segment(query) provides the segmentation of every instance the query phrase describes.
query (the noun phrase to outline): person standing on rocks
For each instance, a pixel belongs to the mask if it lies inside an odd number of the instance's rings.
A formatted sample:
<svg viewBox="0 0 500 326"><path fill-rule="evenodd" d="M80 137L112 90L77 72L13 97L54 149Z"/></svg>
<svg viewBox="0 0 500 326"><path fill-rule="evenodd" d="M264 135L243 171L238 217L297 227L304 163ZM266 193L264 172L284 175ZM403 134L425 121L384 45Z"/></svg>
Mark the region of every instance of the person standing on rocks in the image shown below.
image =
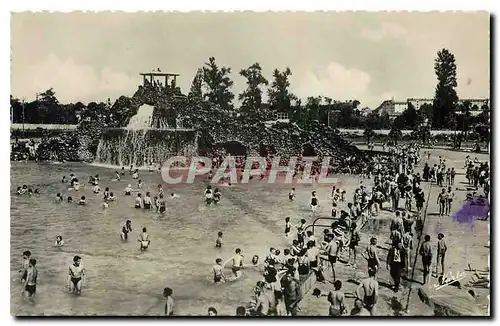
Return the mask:
<svg viewBox="0 0 500 326"><path fill-rule="evenodd" d="M430 235L425 235L424 242L421 246L419 252L422 258L422 263L424 271L423 272L423 284L426 284L430 272L430 268L432 260L432 250L430 240Z"/></svg>
<svg viewBox="0 0 500 326"><path fill-rule="evenodd" d="M386 262L387 262L387 267L390 271L390 274L393 279L394 283L394 291L398 293L400 284L402 271L405 265L406 259L405 252L402 248L402 244L403 243L399 242L389 250Z"/></svg>
<svg viewBox="0 0 500 326"><path fill-rule="evenodd" d="M444 273L444 264L447 248L446 242L445 242L443 233L438 233L437 255L436 270L436 274L438 274L438 269L440 265L441 267L441 275L445 274Z"/></svg>

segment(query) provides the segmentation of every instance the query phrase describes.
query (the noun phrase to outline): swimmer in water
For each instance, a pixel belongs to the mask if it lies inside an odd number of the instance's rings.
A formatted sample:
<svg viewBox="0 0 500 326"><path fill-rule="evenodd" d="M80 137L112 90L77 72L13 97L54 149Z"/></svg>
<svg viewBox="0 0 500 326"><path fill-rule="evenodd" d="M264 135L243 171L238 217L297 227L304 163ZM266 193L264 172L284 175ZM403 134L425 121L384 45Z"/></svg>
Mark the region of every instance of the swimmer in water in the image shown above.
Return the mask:
<svg viewBox="0 0 500 326"><path fill-rule="evenodd" d="M172 192L170 196L171 199L177 198L181 197L179 195Z"/></svg>
<svg viewBox="0 0 500 326"><path fill-rule="evenodd" d="M31 195L29 196L33 195L33 190L30 188L28 188L28 195Z"/></svg>
<svg viewBox="0 0 500 326"><path fill-rule="evenodd" d="M140 250L142 251L147 250L151 242L149 238L149 234L147 233L147 229L144 227L142 230L141 234L139 236L138 240L140 243Z"/></svg>
<svg viewBox="0 0 500 326"><path fill-rule="evenodd" d="M285 235L287 238L289 234L291 230L291 228L290 217L286 217L285 220Z"/></svg>
<svg viewBox="0 0 500 326"><path fill-rule="evenodd" d="M206 205L211 205L213 197L212 190L210 185L208 185L204 193L205 201Z"/></svg>
<svg viewBox="0 0 500 326"><path fill-rule="evenodd" d="M72 197L70 196L68 196L67 201L68 203L72 203L73 201Z"/></svg>
<svg viewBox="0 0 500 326"><path fill-rule="evenodd" d="M76 294L80 295L83 285L85 277L85 269L81 262L81 256L74 256L73 260L73 264L69 266L69 271L67 283L68 287L69 293Z"/></svg>
<svg viewBox="0 0 500 326"><path fill-rule="evenodd" d="M288 195L290 201L293 201L295 198L295 188L292 188Z"/></svg>
<svg viewBox="0 0 500 326"><path fill-rule="evenodd" d="M17 187L16 193L17 195L21 195L22 194L21 191L22 188L20 187L21 186Z"/></svg>
<svg viewBox="0 0 500 326"><path fill-rule="evenodd" d="M115 179L116 181L120 181L121 179L120 173L117 171L115 171ZM124 175L124 172L122 172L122 175Z"/></svg>
<svg viewBox="0 0 500 326"><path fill-rule="evenodd" d="M137 188L140 189L141 189L143 185L142 180L139 179L137 184Z"/></svg>
<svg viewBox="0 0 500 326"><path fill-rule="evenodd" d="M27 193L28 188L27 185L23 185L21 191L20 190L20 195L25 195L23 194Z"/></svg>
<svg viewBox="0 0 500 326"><path fill-rule="evenodd" d="M109 200L107 201L115 201L116 199L116 198L113 192L110 192L110 193L107 199Z"/></svg>
<svg viewBox="0 0 500 326"><path fill-rule="evenodd" d="M129 174L132 175L134 172L133 165L131 165L129 170Z"/></svg>
<svg viewBox="0 0 500 326"><path fill-rule="evenodd" d="M107 199L104 199L104 203L103 201L102 206L103 209L107 209L109 206L109 204Z"/></svg>
<svg viewBox="0 0 500 326"><path fill-rule="evenodd" d="M21 277L21 282L25 282L27 277L27 273L29 266L29 262L31 258L31 252L28 250L23 252L23 258L22 267L19 271L19 272L22 276Z"/></svg>
<svg viewBox="0 0 500 326"><path fill-rule="evenodd" d="M123 242L124 241L128 240L128 233L132 232L131 220L127 220L125 224L122 228L120 236Z"/></svg>
<svg viewBox="0 0 500 326"><path fill-rule="evenodd" d="M158 187L158 196L159 196L164 193L164 190L161 184L159 184Z"/></svg>
<svg viewBox="0 0 500 326"><path fill-rule="evenodd" d="M146 209L150 210L152 207L152 201L150 196L150 192L146 192L146 194L143 201L144 209Z"/></svg>
<svg viewBox="0 0 500 326"><path fill-rule="evenodd" d="M166 210L166 202L164 197L162 192L162 194L160 194L158 199L157 202L157 209L158 213L164 213Z"/></svg>
<svg viewBox="0 0 500 326"><path fill-rule="evenodd" d="M61 181L63 183L67 183L66 175L65 177L64 175Z"/></svg>
<svg viewBox="0 0 500 326"><path fill-rule="evenodd" d="M38 272L35 266L36 266L36 260L34 259L30 259L29 261L29 265L27 270L27 274L23 291L23 297L34 298L34 297L36 293L36 286L38 274Z"/></svg>
<svg viewBox="0 0 500 326"><path fill-rule="evenodd" d="M137 169L133 172L132 177L134 179L138 179L139 175L138 172L139 170Z"/></svg>
<svg viewBox="0 0 500 326"><path fill-rule="evenodd" d="M128 184L128 185L124 190L124 194L128 196L131 195L132 190L131 185L132 184Z"/></svg>
<svg viewBox="0 0 500 326"><path fill-rule="evenodd" d="M78 179L74 178L72 181L72 189L76 191L77 191L81 188L80 187Z"/></svg>
<svg viewBox="0 0 500 326"><path fill-rule="evenodd" d="M222 240L223 232L219 231L218 233L218 237L217 237L215 246L218 248L221 248L223 243Z"/></svg>
<svg viewBox="0 0 500 326"><path fill-rule="evenodd" d="M55 200L57 201L55 202L62 202L64 200L60 193L57 193L56 196Z"/></svg>
<svg viewBox="0 0 500 326"><path fill-rule="evenodd" d="M40 192L39 188L37 188L34 190L34 194L40 194Z"/></svg>
<svg viewBox="0 0 500 326"><path fill-rule="evenodd" d="M242 270L243 264L243 260L244 256L241 254L241 250L242 249L238 248L235 251L235 255L225 262L223 266L225 266L227 263L232 262L232 266L231 268L234 276L233 280L235 280L241 277L242 275L241 268Z"/></svg>
<svg viewBox="0 0 500 326"><path fill-rule="evenodd" d="M213 202L216 204L218 204L221 198L221 193L219 189L217 188L215 188L213 196Z"/></svg>
<svg viewBox="0 0 500 326"><path fill-rule="evenodd" d="M226 278L223 272L222 259L218 258L217 258L215 262L216 263L213 267L213 280L216 285L226 282Z"/></svg>
<svg viewBox="0 0 500 326"><path fill-rule="evenodd" d="M109 195L109 191L110 191L109 187L106 187L103 193L103 199L108 199Z"/></svg>
<svg viewBox="0 0 500 326"><path fill-rule="evenodd" d="M63 236L57 236L56 239L54 246L56 247L60 247L64 246L64 241L62 237Z"/></svg>
<svg viewBox="0 0 500 326"><path fill-rule="evenodd" d="M135 199L135 206L133 206L137 209L139 209L143 208L143 201L141 193L138 193L136 198Z"/></svg>
<svg viewBox="0 0 500 326"><path fill-rule="evenodd" d="M121 175L125 175L124 165L123 167L122 165L121 171Z"/></svg>
<svg viewBox="0 0 500 326"><path fill-rule="evenodd" d="M99 186L97 181L95 181L93 189L93 193L95 194L99 194L101 192L101 188Z"/></svg>
<svg viewBox="0 0 500 326"><path fill-rule="evenodd" d="M86 200L85 196L81 196L80 201L79 199L78 205L86 205Z"/></svg>

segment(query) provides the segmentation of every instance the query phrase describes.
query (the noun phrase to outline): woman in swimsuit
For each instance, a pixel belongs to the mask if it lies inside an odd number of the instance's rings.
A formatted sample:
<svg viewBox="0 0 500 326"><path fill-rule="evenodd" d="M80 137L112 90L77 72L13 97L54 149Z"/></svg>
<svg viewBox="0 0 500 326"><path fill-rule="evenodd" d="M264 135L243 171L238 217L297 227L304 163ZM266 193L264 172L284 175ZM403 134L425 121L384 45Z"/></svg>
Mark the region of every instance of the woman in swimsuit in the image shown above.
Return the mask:
<svg viewBox="0 0 500 326"><path fill-rule="evenodd" d="M318 200L316 196L316 191L313 191L312 193L311 202L310 204L312 212L315 212L317 208L319 203L318 204Z"/></svg>

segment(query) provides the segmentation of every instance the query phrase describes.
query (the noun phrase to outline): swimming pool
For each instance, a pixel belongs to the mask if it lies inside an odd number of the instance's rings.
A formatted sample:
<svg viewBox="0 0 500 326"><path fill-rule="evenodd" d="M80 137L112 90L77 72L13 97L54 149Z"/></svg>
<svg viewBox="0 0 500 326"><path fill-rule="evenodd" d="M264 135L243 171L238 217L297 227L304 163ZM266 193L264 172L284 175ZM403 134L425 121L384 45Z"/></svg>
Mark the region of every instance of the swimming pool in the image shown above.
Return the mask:
<svg viewBox="0 0 500 326"><path fill-rule="evenodd" d="M167 214L159 221L158 214L132 208L135 196L122 196L123 190L130 182L135 189L136 183L128 174L118 182L112 182L114 170L76 163L53 164L12 162L11 170L11 313L17 315L163 315L164 304L163 287L172 287L178 315L204 315L209 306L214 306L221 315L233 315L237 306L247 304L256 281L260 278L260 273L250 268L245 270L243 278L235 282L216 286L211 281L211 269L216 258L229 259L237 247L242 249L247 264L255 253L264 258L271 246L282 248L290 243L283 235L285 217L290 216L295 225L302 217L312 221L307 205L313 185L297 186L297 201L290 203L287 196L290 185L272 185L256 180L248 184L222 188L222 200L219 206L205 207L201 195L206 185L202 180L172 188L181 197L167 200ZM18 270L23 250L31 250L39 271L36 302L32 305L22 301ZM100 174L100 188L109 187L119 198L105 210L101 208L102 195L94 195L88 184L78 192L70 191L61 181L63 175L69 176L72 171L85 184L89 175ZM68 267L74 255L80 255L87 270L87 284L80 297L68 294L65 289ZM148 189L156 196L156 185L161 182L161 176L156 173L142 172L140 177L143 181L143 195ZM140 252L136 239L143 225L147 228L153 243L146 252ZM54 202L55 195L59 191L65 199L70 195L75 199L83 195L87 197L87 206ZM39 196L15 196L15 188L24 184L42 189ZM125 244L119 238L121 227L128 218L132 220L133 232ZM214 245L218 230L224 232L224 247L218 250ZM52 246L57 235L62 235L67 244L61 250ZM330 188L325 186L317 191L320 199L328 197ZM320 209L328 216L329 204ZM169 187L164 185L166 194L170 193Z"/></svg>

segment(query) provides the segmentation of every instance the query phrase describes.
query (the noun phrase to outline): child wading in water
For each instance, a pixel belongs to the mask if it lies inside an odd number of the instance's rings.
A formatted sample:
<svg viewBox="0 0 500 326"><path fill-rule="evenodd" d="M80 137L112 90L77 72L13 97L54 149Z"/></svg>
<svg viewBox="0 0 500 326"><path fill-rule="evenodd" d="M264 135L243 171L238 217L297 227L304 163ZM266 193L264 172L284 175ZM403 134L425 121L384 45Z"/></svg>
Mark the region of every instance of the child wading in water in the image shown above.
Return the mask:
<svg viewBox="0 0 500 326"><path fill-rule="evenodd" d="M223 232L218 231L220 232L218 232L218 237L217 237L215 246L218 248L221 248L222 246L222 240Z"/></svg>
<svg viewBox="0 0 500 326"><path fill-rule="evenodd" d="M285 220L285 235L287 238L289 234L291 230L291 228L290 217L286 217Z"/></svg>

